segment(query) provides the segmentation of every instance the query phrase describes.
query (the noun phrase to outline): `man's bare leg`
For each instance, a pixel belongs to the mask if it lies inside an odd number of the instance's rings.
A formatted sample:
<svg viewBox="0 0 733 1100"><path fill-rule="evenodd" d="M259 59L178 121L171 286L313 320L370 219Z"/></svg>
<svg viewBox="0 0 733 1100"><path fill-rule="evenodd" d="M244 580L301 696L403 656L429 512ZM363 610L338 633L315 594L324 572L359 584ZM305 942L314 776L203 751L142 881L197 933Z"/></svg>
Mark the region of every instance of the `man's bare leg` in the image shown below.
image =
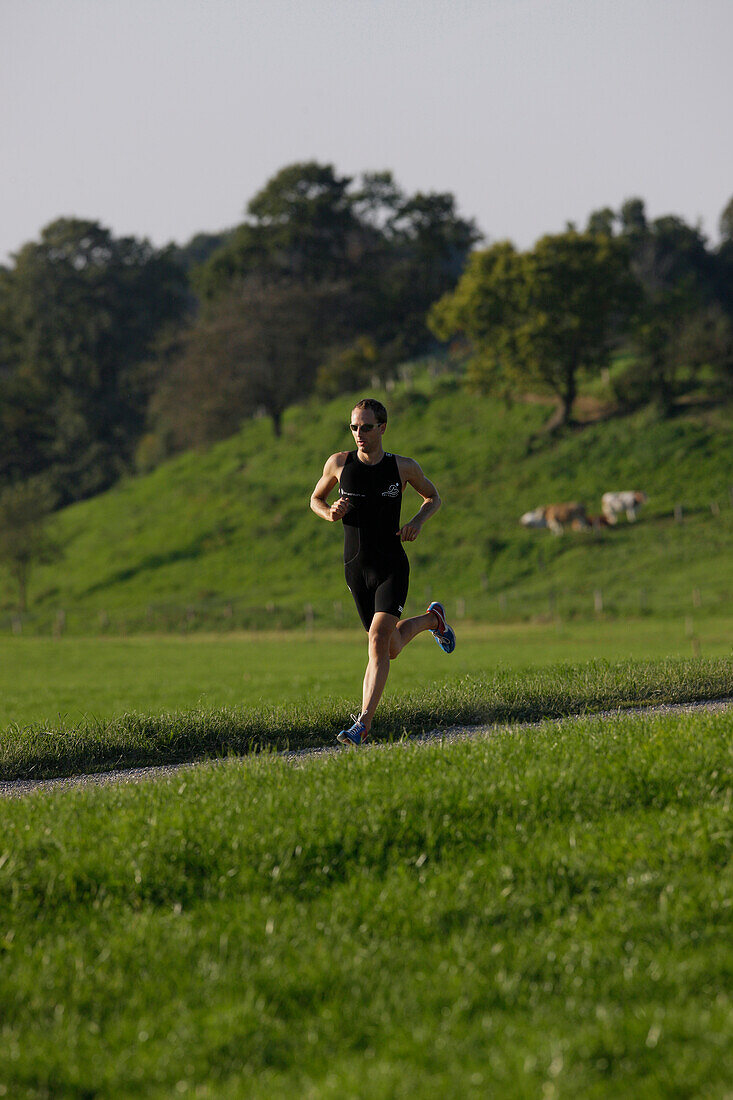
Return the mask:
<svg viewBox="0 0 733 1100"><path fill-rule="evenodd" d="M390 662L390 645L398 620L396 616L383 612L375 612L369 631L369 658L363 682L362 709L360 717L368 732L388 678Z"/></svg>
<svg viewBox="0 0 733 1100"><path fill-rule="evenodd" d="M369 732L374 715L384 690L388 676L390 660L394 659L411 640L422 632L435 629L439 624L436 614L432 612L398 621L396 617L384 612L376 612L373 618L369 633L369 658L363 684L362 707L360 718L365 727L365 735Z"/></svg>

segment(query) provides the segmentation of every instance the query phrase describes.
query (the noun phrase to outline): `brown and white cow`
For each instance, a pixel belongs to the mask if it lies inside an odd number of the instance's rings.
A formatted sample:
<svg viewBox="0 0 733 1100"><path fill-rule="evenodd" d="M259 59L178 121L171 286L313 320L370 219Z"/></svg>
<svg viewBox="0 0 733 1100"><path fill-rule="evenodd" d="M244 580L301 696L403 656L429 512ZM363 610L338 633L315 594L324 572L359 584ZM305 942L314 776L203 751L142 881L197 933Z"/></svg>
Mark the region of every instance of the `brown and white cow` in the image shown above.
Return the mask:
<svg viewBox="0 0 733 1100"><path fill-rule="evenodd" d="M572 525L574 529L587 529L589 525L584 505L578 502L571 502L562 504L554 504L538 508L521 516L520 523L524 526L530 528L549 528L555 535L561 535L566 525Z"/></svg>
<svg viewBox="0 0 733 1100"><path fill-rule="evenodd" d="M602 512L609 524L615 525L620 515L625 512L627 519L631 522L636 521L638 509L648 500L646 493L639 491L630 491L608 492L603 495L601 503Z"/></svg>

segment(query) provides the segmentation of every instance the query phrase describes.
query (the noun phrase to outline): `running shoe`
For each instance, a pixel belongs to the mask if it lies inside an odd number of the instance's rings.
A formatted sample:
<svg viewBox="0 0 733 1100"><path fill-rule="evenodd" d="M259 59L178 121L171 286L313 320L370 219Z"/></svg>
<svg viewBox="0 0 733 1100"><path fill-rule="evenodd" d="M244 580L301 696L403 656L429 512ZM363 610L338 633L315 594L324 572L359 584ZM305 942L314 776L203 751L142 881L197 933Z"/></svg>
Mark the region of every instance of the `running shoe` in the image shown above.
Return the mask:
<svg viewBox="0 0 733 1100"><path fill-rule="evenodd" d="M340 731L337 735L337 739L340 743L349 745L358 746L364 743L368 736L365 725L361 720L361 716L356 716L352 714L351 716L353 724L347 729Z"/></svg>
<svg viewBox="0 0 733 1100"><path fill-rule="evenodd" d="M427 613L434 612L438 619L438 629L430 631L436 642L445 653L449 654L454 651L456 644L456 638L454 630L446 623L445 616L445 611L442 604L434 601L430 603L427 609Z"/></svg>

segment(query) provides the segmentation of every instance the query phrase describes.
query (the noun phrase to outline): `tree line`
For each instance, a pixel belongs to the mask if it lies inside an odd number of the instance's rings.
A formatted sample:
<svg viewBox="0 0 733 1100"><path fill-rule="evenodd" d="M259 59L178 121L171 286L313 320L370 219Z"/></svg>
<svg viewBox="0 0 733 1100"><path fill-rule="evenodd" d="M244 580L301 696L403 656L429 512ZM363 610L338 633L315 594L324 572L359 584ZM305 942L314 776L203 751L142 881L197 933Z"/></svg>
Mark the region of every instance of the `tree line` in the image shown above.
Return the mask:
<svg viewBox="0 0 733 1100"><path fill-rule="evenodd" d="M99 493L128 470L150 468L167 455L231 435L246 417L265 413L278 434L285 409L310 394L335 395L391 376L399 364L448 344L467 360L467 382L484 393L540 390L557 396L560 422L571 418L579 380L605 368L614 349L629 349L628 365L611 379L619 401L628 405L653 402L667 415L683 392L702 386L718 396L733 389L733 199L721 214L721 244L711 249L701 232L673 215L649 221L640 198L592 213L586 227L544 237L526 252L505 241L482 247L475 221L460 216L451 193L404 193L389 171L342 177L330 166L308 161L284 167L249 201L243 223L220 234L199 234L186 245L155 249L147 240L116 236L97 222L65 217L55 221L0 269L0 492L23 491L58 506Z"/></svg>

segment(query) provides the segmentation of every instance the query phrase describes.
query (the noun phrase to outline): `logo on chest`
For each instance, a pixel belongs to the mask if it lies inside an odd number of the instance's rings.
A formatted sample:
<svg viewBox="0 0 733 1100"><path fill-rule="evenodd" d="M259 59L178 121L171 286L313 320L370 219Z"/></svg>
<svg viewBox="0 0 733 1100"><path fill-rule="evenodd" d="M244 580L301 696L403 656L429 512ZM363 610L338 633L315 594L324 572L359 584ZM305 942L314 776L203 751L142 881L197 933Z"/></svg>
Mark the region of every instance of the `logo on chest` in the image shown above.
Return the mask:
<svg viewBox="0 0 733 1100"><path fill-rule="evenodd" d="M381 495L384 497L395 498L400 496L401 492L401 487L399 482L390 485L386 490L382 491Z"/></svg>

